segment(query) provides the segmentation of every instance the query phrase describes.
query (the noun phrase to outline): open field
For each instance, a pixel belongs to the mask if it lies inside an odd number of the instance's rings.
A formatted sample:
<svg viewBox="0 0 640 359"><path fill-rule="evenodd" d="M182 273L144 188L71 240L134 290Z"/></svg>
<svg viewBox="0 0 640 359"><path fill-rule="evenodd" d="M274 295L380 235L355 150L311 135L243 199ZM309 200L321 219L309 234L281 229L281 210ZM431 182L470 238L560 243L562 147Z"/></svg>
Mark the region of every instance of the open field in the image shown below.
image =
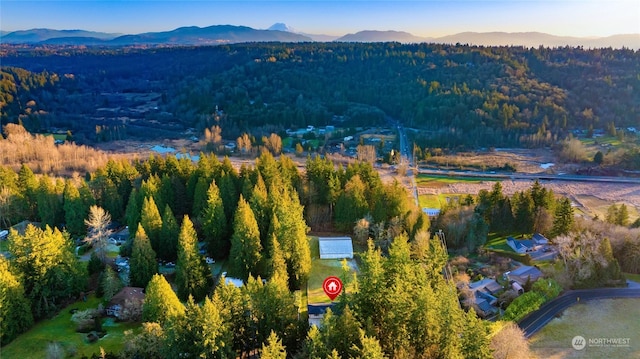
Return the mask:
<svg viewBox="0 0 640 359"><path fill-rule="evenodd" d="M68 352L75 350L77 357L85 355L89 357L93 354L99 354L101 346L108 352L118 353L123 347L124 331L129 330L135 330L140 327L140 323L114 323L111 318L103 318L103 328L108 334L91 345L85 341L86 334L76 333L74 325L71 321L70 310L74 308L81 310L91 308L97 308L98 304L102 302L101 298L96 298L92 295L88 297L86 302L79 301L63 309L58 315L51 319L42 321L1 349L0 354L1 359L24 358L46 358L47 343L58 342Z"/></svg>
<svg viewBox="0 0 640 359"><path fill-rule="evenodd" d="M577 304L566 310L560 318L556 318L530 339L530 346L533 353L540 358L556 359L573 358L636 358L640 357L640 300L636 299L608 299ZM589 345L589 340L597 340L601 338L629 338L629 345L620 347ZM575 350L571 344L574 336L581 336L585 338L587 346L581 350Z"/></svg>
<svg viewBox="0 0 640 359"><path fill-rule="evenodd" d="M611 205L625 203L629 210L631 222L638 218L640 206L640 188L637 184L615 183L597 183L562 181L541 181L543 186L554 191L555 194L566 196L572 200L577 214L583 214L591 217L597 214L602 218L606 213L607 208ZM471 194L475 195L482 189L490 191L494 183L489 181L473 182L461 181L444 185L439 184L436 188L426 185L419 186L420 195L458 194L462 195ZM504 194L511 195L518 191L528 190L534 182L530 180L505 180L501 182Z"/></svg>

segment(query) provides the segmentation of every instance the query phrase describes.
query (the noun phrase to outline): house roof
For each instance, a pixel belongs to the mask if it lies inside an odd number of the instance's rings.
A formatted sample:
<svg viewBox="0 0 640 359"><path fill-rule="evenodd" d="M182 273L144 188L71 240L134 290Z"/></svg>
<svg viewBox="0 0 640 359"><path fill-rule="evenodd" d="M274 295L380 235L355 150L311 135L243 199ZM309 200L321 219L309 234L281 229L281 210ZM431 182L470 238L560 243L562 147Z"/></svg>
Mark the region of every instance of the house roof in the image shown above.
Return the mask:
<svg viewBox="0 0 640 359"><path fill-rule="evenodd" d="M118 305L124 305L125 301L128 300L136 299L140 300L144 300L145 296L144 292L144 288L136 287L125 287L113 296L109 303L109 306Z"/></svg>
<svg viewBox="0 0 640 359"><path fill-rule="evenodd" d="M542 276L542 272L537 268L536 267L523 265L515 269L510 272L510 275L517 276L523 278L530 277L533 279L537 279L538 277Z"/></svg>
<svg viewBox="0 0 640 359"><path fill-rule="evenodd" d="M319 237L319 244L320 258L353 258L353 248L352 239L349 237Z"/></svg>
<svg viewBox="0 0 640 359"><path fill-rule="evenodd" d="M479 309L486 314L492 313L496 311L496 308L490 305L487 301L487 300L480 298L476 298L475 303L478 308Z"/></svg>
<svg viewBox="0 0 640 359"><path fill-rule="evenodd" d="M334 304L330 304L310 305L308 305L308 315L317 315L322 316L326 312L327 308L332 308L333 311L333 308Z"/></svg>
<svg viewBox="0 0 640 359"><path fill-rule="evenodd" d="M539 233L535 233L532 238L535 242L542 244L548 243L548 239Z"/></svg>
<svg viewBox="0 0 640 359"><path fill-rule="evenodd" d="M426 207L422 208L423 213L427 214L429 216L438 216L440 212L440 209L434 208L429 208Z"/></svg>
<svg viewBox="0 0 640 359"><path fill-rule="evenodd" d="M494 293L502 289L502 287L495 279L487 278L482 279L482 280L470 283L469 288L474 291L485 289L490 293Z"/></svg>

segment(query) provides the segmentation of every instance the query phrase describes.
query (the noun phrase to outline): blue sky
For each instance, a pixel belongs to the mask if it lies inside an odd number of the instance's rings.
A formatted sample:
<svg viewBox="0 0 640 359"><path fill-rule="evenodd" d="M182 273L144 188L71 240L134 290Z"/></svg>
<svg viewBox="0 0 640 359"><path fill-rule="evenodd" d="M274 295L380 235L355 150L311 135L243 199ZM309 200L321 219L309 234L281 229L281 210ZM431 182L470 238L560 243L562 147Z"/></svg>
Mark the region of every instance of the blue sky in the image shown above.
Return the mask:
<svg viewBox="0 0 640 359"><path fill-rule="evenodd" d="M328 1L310 0L267 1L201 0L180 1L166 0L76 0L67 1L45 0L38 1L12 0L0 0L0 29L7 31L35 28L76 29L135 34L150 31L167 31L183 26L206 26L222 24L244 25L259 29L266 28L277 22L283 22L301 32L317 34L342 35L363 30L393 30L406 31L419 36L441 36L467 31L485 32L492 31L522 32L529 31L545 32L557 35L582 36L605 36L624 33L640 33L640 1L636 0L447 0L413 0L409 1L373 0Z"/></svg>

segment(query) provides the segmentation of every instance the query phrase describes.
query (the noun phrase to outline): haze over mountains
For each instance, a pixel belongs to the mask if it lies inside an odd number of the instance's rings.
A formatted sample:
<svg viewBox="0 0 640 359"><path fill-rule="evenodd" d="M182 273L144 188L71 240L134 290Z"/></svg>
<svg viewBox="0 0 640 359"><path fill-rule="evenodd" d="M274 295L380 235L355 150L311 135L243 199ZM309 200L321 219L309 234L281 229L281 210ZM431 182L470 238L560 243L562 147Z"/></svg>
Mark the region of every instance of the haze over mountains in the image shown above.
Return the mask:
<svg viewBox="0 0 640 359"><path fill-rule="evenodd" d="M421 37L402 31L381 31L367 30L345 35L341 37L321 34L311 34L299 32L283 23L277 23L266 29L256 29L244 26L226 25L217 25L205 27L182 27L171 31L155 32L127 35L80 30L34 29L0 33L0 43L15 44L99 45L110 46L139 45L209 45L251 42L303 42L314 41L327 42L331 41L350 42L386 42L417 43L424 42L479 45L490 46L512 45L530 47L546 46L547 47L582 46L586 48L599 48L603 47L640 49L640 34L624 34L598 38L587 38L560 36L537 32L522 32L518 33L496 32L479 33L475 32L466 32L440 37Z"/></svg>

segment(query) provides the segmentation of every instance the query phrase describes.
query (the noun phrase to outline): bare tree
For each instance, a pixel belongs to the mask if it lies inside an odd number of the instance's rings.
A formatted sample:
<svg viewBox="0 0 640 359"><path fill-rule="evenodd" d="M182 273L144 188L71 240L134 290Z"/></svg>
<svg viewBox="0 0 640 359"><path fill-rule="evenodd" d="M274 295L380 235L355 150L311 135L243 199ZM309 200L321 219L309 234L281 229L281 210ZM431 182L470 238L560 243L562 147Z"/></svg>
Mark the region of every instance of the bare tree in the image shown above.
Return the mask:
<svg viewBox="0 0 640 359"><path fill-rule="evenodd" d="M280 136L274 133L270 133L272 134L268 137L264 136L263 135L262 140L266 148L270 151L275 155L277 155L281 153L282 149L282 140Z"/></svg>
<svg viewBox="0 0 640 359"><path fill-rule="evenodd" d="M368 162L372 164L376 162L377 156L376 149L374 146L370 145L358 145L357 150L357 159L360 161L364 161Z"/></svg>
<svg viewBox="0 0 640 359"><path fill-rule="evenodd" d="M499 332L495 334L491 340L490 347L491 348L495 359L528 359L532 357L529 347L529 344L524 335L524 333L514 322L508 322Z"/></svg>
<svg viewBox="0 0 640 359"><path fill-rule="evenodd" d="M240 137L237 138L237 147L241 154L247 154L251 152L252 147L251 140L248 134L247 133L243 133Z"/></svg>
<svg viewBox="0 0 640 359"><path fill-rule="evenodd" d="M94 205L90 207L88 219L84 221L88 228L88 234L84 241L90 244L95 248L96 253L102 262L104 263L106 259L106 247L108 238L112 232L109 228L111 221L111 217L109 213L99 206Z"/></svg>

